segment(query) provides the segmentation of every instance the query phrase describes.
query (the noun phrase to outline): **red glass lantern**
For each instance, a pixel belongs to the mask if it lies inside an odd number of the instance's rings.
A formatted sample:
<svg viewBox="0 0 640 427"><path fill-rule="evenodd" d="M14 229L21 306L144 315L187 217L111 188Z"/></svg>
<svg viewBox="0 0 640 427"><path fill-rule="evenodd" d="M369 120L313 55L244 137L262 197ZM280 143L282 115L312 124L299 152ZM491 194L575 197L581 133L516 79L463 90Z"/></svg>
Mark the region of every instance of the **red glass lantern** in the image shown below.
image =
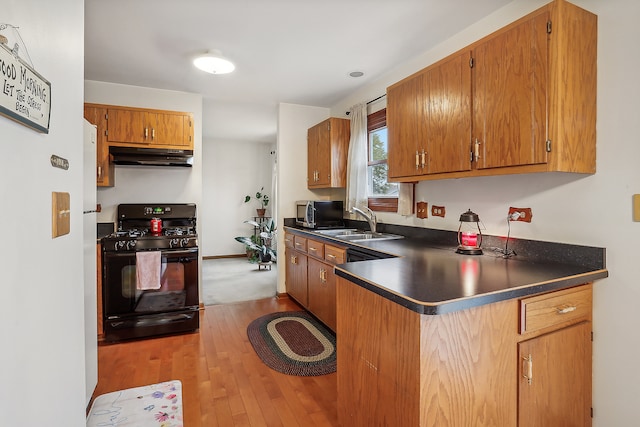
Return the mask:
<svg viewBox="0 0 640 427"><path fill-rule="evenodd" d="M470 210L460 215L460 225L458 231L458 247L456 251L457 253L469 255L480 255L483 253L481 247L482 239L482 235L479 224L480 220L478 215Z"/></svg>

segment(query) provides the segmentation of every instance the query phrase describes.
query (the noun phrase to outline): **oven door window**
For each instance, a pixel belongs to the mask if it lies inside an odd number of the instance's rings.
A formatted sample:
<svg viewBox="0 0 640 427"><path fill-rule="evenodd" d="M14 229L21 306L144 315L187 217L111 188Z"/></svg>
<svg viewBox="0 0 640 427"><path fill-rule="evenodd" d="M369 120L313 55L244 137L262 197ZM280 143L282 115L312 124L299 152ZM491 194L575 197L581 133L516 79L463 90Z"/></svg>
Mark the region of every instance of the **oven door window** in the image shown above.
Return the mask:
<svg viewBox="0 0 640 427"><path fill-rule="evenodd" d="M152 290L142 290L137 287L136 265L135 253L111 253L105 254L104 267L105 271L103 288L105 317L131 314L152 313L181 310L188 306L198 304L197 288L198 262L197 249L192 250L163 251L161 257L160 288Z"/></svg>

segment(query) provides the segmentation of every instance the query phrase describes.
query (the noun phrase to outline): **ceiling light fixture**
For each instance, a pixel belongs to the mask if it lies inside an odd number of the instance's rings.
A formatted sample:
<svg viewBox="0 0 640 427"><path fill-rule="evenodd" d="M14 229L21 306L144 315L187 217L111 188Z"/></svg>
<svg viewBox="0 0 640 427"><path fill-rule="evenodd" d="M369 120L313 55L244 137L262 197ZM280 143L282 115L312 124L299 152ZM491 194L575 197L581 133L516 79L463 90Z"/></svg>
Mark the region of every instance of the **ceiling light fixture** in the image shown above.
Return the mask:
<svg viewBox="0 0 640 427"><path fill-rule="evenodd" d="M208 73L215 74L225 74L230 73L235 70L235 65L227 59L221 56L220 52L216 50L212 50L193 59L193 64L199 69Z"/></svg>
<svg viewBox="0 0 640 427"><path fill-rule="evenodd" d="M359 71L354 71L350 73L349 72L349 76L356 78L358 77L362 77L364 74L363 72Z"/></svg>

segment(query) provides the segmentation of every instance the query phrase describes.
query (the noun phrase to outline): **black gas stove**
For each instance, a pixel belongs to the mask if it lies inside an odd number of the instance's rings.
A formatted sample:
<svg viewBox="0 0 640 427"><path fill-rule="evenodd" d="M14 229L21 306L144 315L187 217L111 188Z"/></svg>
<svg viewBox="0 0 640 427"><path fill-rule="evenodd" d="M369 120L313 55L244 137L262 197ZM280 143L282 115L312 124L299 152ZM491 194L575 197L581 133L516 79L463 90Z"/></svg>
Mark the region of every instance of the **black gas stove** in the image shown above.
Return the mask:
<svg viewBox="0 0 640 427"><path fill-rule="evenodd" d="M118 221L117 231L107 236L102 239L103 251L132 252L146 250L190 248L197 247L196 218L196 206L192 204L120 204L117 211ZM161 230L157 232L152 232L151 220L160 220Z"/></svg>
<svg viewBox="0 0 640 427"><path fill-rule="evenodd" d="M105 340L114 341L193 331L199 328L199 295L198 291L199 257L196 228L196 206L192 204L119 204L117 211L118 218L117 231L101 239L103 267L103 311Z"/></svg>

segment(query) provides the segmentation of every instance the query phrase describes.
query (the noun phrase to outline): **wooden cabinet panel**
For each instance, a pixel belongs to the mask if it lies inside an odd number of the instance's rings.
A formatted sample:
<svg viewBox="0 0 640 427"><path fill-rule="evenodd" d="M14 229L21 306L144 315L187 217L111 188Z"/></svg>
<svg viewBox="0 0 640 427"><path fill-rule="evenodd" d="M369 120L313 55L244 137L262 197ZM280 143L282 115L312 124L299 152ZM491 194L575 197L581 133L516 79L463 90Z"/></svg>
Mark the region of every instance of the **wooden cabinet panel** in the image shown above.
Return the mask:
<svg viewBox="0 0 640 427"><path fill-rule="evenodd" d="M307 256L289 248L285 248L286 265L285 276L287 293L304 307L308 306L307 270Z"/></svg>
<svg viewBox="0 0 640 427"><path fill-rule="evenodd" d="M293 240L294 242L294 248L298 251L307 253L307 239L301 236L295 235Z"/></svg>
<svg viewBox="0 0 640 427"><path fill-rule="evenodd" d="M346 186L346 164L350 134L350 120L337 118L330 118L308 129L307 138L307 159L308 167L307 182L308 188L341 188Z"/></svg>
<svg viewBox="0 0 640 427"><path fill-rule="evenodd" d="M557 328L584 321L590 320L590 316L592 309L592 288L589 286L565 290L521 300L521 321L520 330L522 334L542 330L546 328Z"/></svg>
<svg viewBox="0 0 640 427"><path fill-rule="evenodd" d="M311 239L307 239L307 252L308 254L317 258L324 258L324 253L325 245L322 243Z"/></svg>
<svg viewBox="0 0 640 427"><path fill-rule="evenodd" d="M294 235L290 233L286 233L285 231L284 238L284 243L286 248L294 248Z"/></svg>
<svg viewBox="0 0 640 427"><path fill-rule="evenodd" d="M151 127L151 143L162 145L184 145L184 120L185 118L183 114L161 113L157 113L155 114L149 114L149 123Z"/></svg>
<svg viewBox="0 0 640 427"><path fill-rule="evenodd" d="M477 154L476 163L478 168L497 168L509 166L529 165L546 162L547 72L548 68L547 57L547 24L550 15L544 10L538 14L477 46L474 50L474 113L473 136Z"/></svg>
<svg viewBox="0 0 640 427"><path fill-rule="evenodd" d="M308 272L308 309L319 319L332 330L336 331L336 277L333 271L333 265L324 263L313 258L309 257L307 266Z"/></svg>
<svg viewBox="0 0 640 427"><path fill-rule="evenodd" d="M136 143L147 143L151 136L148 124L149 120L146 112L137 110L127 110L115 108L108 108L108 115L107 138L109 142Z"/></svg>
<svg viewBox="0 0 640 427"><path fill-rule="evenodd" d="M592 390L591 369L592 363L591 322L583 322L519 344L520 376L518 391L519 427L560 426L569 426L582 427L591 426L591 402Z"/></svg>
<svg viewBox="0 0 640 427"><path fill-rule="evenodd" d="M392 87L387 89L387 118L389 145L389 177L395 178L464 171L471 170L470 148L471 134L471 82L470 51L466 50L443 60Z"/></svg>
<svg viewBox="0 0 640 427"><path fill-rule="evenodd" d="M114 165L110 162L109 147L106 139L107 127L107 109L89 104L85 104L84 109L84 119L97 126L96 149L96 184L100 187L113 187L115 184L115 176Z"/></svg>
<svg viewBox="0 0 640 427"><path fill-rule="evenodd" d="M422 174L420 147L425 144L425 112L423 99L424 79L424 74L419 74L387 89L387 121L388 143L388 173L390 178L404 177Z"/></svg>
<svg viewBox="0 0 640 427"><path fill-rule="evenodd" d="M471 170L470 148L471 136L471 82L470 51L463 51L431 69L425 75L428 90L426 99L428 111L426 130L428 144L427 149L427 172L431 174Z"/></svg>
<svg viewBox="0 0 640 427"><path fill-rule="evenodd" d="M346 255L347 249L331 245L325 245L325 250L324 259L329 262L335 264L341 264L346 262Z"/></svg>

